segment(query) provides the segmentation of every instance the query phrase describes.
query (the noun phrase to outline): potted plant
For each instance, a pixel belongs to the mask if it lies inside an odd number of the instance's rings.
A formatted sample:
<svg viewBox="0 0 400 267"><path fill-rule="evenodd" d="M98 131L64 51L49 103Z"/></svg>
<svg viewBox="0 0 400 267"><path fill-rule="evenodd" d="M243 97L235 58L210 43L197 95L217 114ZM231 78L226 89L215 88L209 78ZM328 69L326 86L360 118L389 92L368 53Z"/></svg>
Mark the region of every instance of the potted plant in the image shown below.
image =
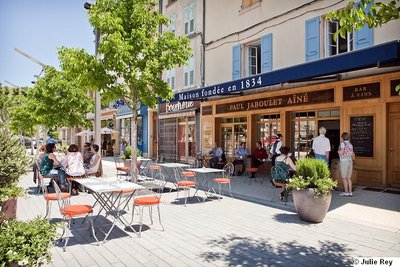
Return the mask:
<svg viewBox="0 0 400 267"><path fill-rule="evenodd" d="M1 212L6 219L16 217L17 197L22 195L26 191L17 185L20 176L27 173L32 162L31 158L27 154L26 149L20 144L18 136L12 134L8 127L8 120L4 110L0 110L0 188L0 202Z"/></svg>
<svg viewBox="0 0 400 267"><path fill-rule="evenodd" d="M125 149L124 155L120 157L124 160L124 166L129 168L128 172L129 176L131 174L130 169L131 171L131 158L132 150L131 146L127 146ZM137 147L136 149L137 157L141 157L141 152ZM140 165L140 164L139 160L138 163L138 169Z"/></svg>
<svg viewBox="0 0 400 267"><path fill-rule="evenodd" d="M296 166L297 170L295 176L288 180L288 189L292 190L294 205L299 216L302 220L310 222L322 222L329 208L332 196L331 192L336 186L338 183L331 178L329 169L324 160L312 158L304 158L296 161Z"/></svg>
<svg viewBox="0 0 400 267"><path fill-rule="evenodd" d="M28 222L9 220L0 221L0 266L38 266L50 260L51 259L50 248L51 243L56 239L56 225L50 224L49 220L41 218L37 218Z"/></svg>

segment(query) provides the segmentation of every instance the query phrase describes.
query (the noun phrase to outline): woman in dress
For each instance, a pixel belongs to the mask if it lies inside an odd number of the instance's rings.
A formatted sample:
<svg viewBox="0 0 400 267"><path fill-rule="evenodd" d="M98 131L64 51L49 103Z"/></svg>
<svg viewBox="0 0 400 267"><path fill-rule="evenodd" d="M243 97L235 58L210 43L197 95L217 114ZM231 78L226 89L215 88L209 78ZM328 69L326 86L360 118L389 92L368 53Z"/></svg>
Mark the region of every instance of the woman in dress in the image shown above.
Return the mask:
<svg viewBox="0 0 400 267"><path fill-rule="evenodd" d="M77 145L73 144L71 145L70 145L68 149L68 153L64 160L62 162L62 166L63 164L65 170L69 177L81 177L85 174L85 170L83 164L83 158L81 152L79 152L78 147ZM74 194L79 194L78 185L76 182L72 181L73 191Z"/></svg>

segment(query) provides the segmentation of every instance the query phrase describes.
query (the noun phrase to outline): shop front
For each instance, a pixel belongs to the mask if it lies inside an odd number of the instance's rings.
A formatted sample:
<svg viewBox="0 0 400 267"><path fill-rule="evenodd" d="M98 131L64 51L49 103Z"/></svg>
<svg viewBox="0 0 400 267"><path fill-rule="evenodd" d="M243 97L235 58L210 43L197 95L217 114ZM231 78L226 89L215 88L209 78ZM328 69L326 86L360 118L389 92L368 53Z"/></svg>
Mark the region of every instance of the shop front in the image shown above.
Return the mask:
<svg viewBox="0 0 400 267"><path fill-rule="evenodd" d="M327 129L327 136L331 143L331 153L330 157L332 174L340 182L338 168L338 148L341 141L340 134L345 131L350 133L356 156L353 179L357 184L377 186L400 186L400 144L396 135L396 129L400 129L400 96L394 89L400 82L400 72L391 73L304 86L285 88L273 91L203 102L201 106L202 113L201 120L202 151L210 151L214 140L223 148L227 156L231 161L235 150L242 142L246 142L248 148L253 152L257 141L261 141L264 147L268 150L275 140L278 133L282 134L284 145L289 147L296 158L303 158L310 152L313 138L318 137L318 129L323 126Z"/></svg>
<svg viewBox="0 0 400 267"><path fill-rule="evenodd" d="M200 101L179 101L172 103L162 103L159 105L158 126L158 154L163 156L164 160L168 161L191 162L196 155L199 137L199 113Z"/></svg>

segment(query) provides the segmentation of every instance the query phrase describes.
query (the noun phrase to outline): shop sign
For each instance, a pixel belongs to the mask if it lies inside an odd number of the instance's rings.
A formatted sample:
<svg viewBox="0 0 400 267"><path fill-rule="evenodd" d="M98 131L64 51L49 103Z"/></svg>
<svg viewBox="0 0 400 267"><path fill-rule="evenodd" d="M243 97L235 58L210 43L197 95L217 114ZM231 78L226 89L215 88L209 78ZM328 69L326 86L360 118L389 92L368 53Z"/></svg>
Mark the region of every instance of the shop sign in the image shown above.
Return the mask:
<svg viewBox="0 0 400 267"><path fill-rule="evenodd" d="M400 95L400 91L398 92L396 92L395 88L398 86L400 86L400 79L396 80L392 80L390 84L391 92L391 96L398 96Z"/></svg>
<svg viewBox="0 0 400 267"><path fill-rule="evenodd" d="M178 102L162 103L160 105L160 113L172 113L179 112L187 110L195 109L200 107L200 101L176 101Z"/></svg>
<svg viewBox="0 0 400 267"><path fill-rule="evenodd" d="M364 99L375 98L379 98L380 96L380 83L379 82L375 83L374 83L358 85L353 86L343 87L343 101L359 100Z"/></svg>
<svg viewBox="0 0 400 267"><path fill-rule="evenodd" d="M374 153L374 115L367 115L365 116L350 116L350 130L351 142L353 146L354 153L358 156L365 157L373 157Z"/></svg>
<svg viewBox="0 0 400 267"><path fill-rule="evenodd" d="M257 99L226 104L216 105L216 113L218 114L223 113L245 111L263 109L282 107L300 105L334 102L334 89L327 89L329 90L324 90L301 93L298 93L267 98Z"/></svg>

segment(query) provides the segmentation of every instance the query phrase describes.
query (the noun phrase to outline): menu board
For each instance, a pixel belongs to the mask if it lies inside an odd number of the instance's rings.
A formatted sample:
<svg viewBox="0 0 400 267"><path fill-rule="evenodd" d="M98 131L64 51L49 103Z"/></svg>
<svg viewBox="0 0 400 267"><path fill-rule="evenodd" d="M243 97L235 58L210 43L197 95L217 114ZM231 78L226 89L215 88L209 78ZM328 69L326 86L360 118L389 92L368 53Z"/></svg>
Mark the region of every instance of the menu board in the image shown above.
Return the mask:
<svg viewBox="0 0 400 267"><path fill-rule="evenodd" d="M355 116L350 118L350 133L351 143L353 146L354 152L356 156L369 157L373 157L374 151L374 116L370 115L371 116Z"/></svg>

